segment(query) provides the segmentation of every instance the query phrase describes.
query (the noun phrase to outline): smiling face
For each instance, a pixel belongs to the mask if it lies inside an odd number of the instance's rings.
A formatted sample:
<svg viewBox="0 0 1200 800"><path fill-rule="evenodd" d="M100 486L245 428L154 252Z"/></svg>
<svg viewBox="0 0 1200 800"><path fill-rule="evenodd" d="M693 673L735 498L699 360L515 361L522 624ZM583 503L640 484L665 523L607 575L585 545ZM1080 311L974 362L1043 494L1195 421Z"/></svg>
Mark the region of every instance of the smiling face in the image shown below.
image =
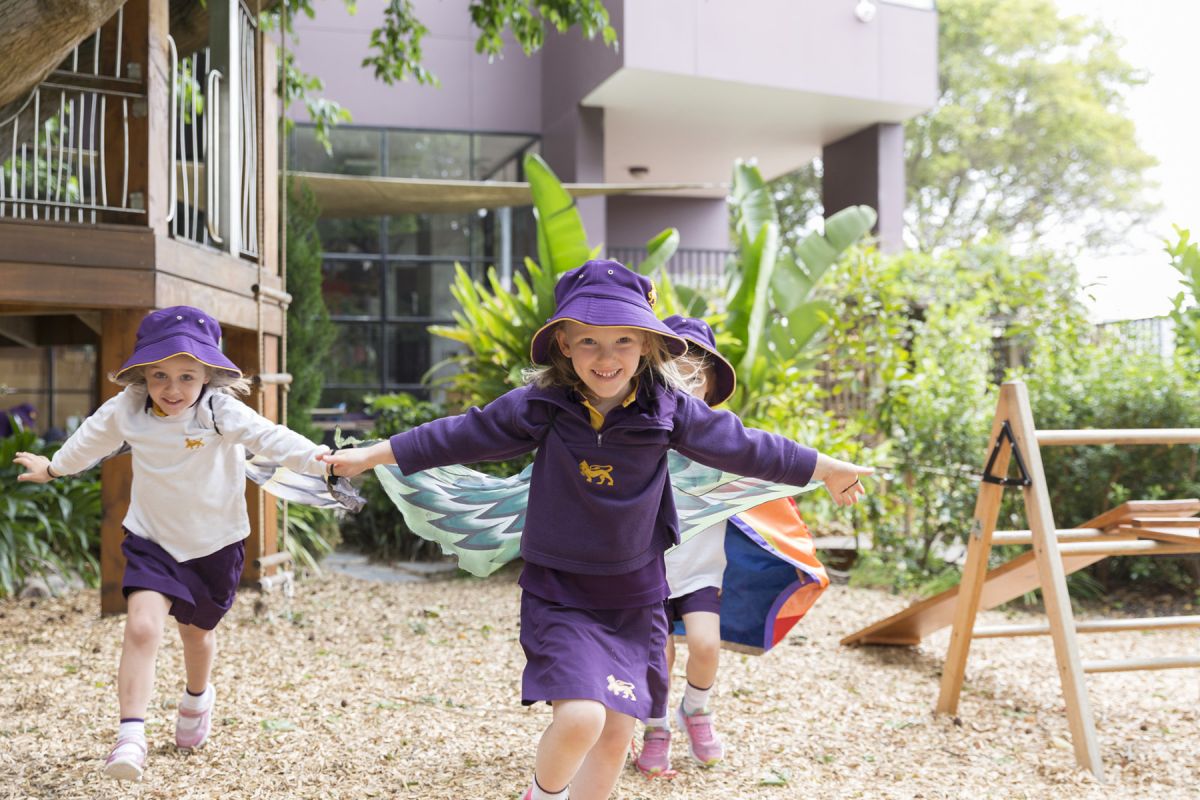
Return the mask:
<svg viewBox="0 0 1200 800"><path fill-rule="evenodd" d="M620 402L629 394L641 357L649 353L650 345L645 333L639 329L624 327L601 327L565 322L555 333L559 349L572 362L572 366L596 401Z"/></svg>
<svg viewBox="0 0 1200 800"><path fill-rule="evenodd" d="M193 358L183 355L177 355L163 361L148 365L144 369L148 394L159 410L170 416L178 415L191 406L197 401L205 384L209 381L207 368Z"/></svg>

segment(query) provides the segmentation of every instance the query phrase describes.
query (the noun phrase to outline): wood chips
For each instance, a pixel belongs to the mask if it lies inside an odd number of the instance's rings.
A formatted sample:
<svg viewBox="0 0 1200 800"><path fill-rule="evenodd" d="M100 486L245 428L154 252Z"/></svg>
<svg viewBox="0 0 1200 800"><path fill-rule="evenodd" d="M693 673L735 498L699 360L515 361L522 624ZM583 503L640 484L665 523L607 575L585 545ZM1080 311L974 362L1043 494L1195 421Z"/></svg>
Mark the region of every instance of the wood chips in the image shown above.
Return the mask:
<svg viewBox="0 0 1200 800"><path fill-rule="evenodd" d="M116 675L124 617L98 618L98 594L90 590L54 600L0 602L0 798L454 798L519 798L529 782L538 736L551 717L546 705L525 709L518 703L523 656L517 640L518 595L514 571L508 570L484 582L467 578L412 584L379 584L331 575L299 583L289 618L284 598L245 591L220 627L215 682L217 701L212 739L197 753L180 753L173 745L174 706L183 688L179 637L168 629L158 662L158 682L146 723L150 750L144 782L120 786L99 773L117 728ZM729 754L726 762L707 771L689 763L683 735L675 733L676 779L648 781L628 767L615 795L622 798L1024 798L1200 798L1200 677L1194 669L1093 676L1087 679L1109 783L1102 787L1075 765L1049 638L980 640L974 644L958 720L932 715L948 631L916 648L841 648L838 638L906 605L902 598L834 585L783 644L762 658L723 652L715 708ZM1083 637L1085 659L1200 652L1200 635L1193 630ZM676 703L682 687L682 656L673 688ZM985 623L1015 618L990 612Z"/></svg>

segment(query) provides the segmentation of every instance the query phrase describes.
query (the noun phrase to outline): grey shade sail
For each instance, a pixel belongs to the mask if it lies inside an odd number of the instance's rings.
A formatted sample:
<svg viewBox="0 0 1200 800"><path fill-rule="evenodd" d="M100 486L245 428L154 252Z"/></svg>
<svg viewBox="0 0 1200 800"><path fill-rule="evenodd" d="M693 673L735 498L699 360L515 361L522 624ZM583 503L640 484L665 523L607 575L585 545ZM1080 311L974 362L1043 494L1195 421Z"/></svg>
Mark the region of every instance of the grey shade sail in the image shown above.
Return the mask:
<svg viewBox="0 0 1200 800"><path fill-rule="evenodd" d="M450 213L532 205L532 198L529 183L522 182L433 180L300 172L289 172L295 184L306 186L314 193L323 218L378 216L414 213ZM710 194L715 190L725 191L728 187L723 184L699 183L630 183L626 184L564 184L564 188L575 198L597 196L631 194L662 194L685 192Z"/></svg>

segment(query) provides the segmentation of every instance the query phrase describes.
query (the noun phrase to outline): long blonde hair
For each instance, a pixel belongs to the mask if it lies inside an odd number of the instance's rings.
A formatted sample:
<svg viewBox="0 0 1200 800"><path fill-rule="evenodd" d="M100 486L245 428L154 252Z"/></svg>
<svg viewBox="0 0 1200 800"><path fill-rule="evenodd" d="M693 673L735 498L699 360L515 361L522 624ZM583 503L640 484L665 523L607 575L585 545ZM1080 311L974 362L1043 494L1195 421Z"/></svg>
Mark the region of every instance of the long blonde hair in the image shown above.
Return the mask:
<svg viewBox="0 0 1200 800"><path fill-rule="evenodd" d="M224 369L217 368L204 364L207 379L206 390L211 391L219 391L230 394L244 396L249 395L253 387L251 379ZM138 366L129 369L119 375L115 372L110 372L107 376L110 381L122 386L145 386L147 382L145 375L145 366Z"/></svg>
<svg viewBox="0 0 1200 800"><path fill-rule="evenodd" d="M642 331L650 345L648 353L640 358L634 379L647 374L652 381L656 381L669 388L689 393L699 382L698 373L685 374L677 362L677 358L669 350L666 338L652 331ZM562 387L574 390L585 397L590 395L586 385L576 372L570 359L560 351L556 334L562 323L549 331L548 356L550 363L523 370L522 376L526 384L532 384L540 388Z"/></svg>

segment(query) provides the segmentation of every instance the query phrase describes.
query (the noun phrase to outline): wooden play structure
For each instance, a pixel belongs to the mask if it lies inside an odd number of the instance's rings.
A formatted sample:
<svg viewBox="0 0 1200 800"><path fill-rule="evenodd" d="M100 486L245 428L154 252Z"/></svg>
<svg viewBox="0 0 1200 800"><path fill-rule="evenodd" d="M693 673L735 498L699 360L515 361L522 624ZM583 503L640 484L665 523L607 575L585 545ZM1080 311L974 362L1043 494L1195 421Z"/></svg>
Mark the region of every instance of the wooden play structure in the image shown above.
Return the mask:
<svg viewBox="0 0 1200 800"><path fill-rule="evenodd" d="M1083 430L1036 430L1025 386L1019 382L1003 383L989 441L989 452L981 482L960 586L924 600L842 639L844 645L915 645L933 631L953 625L941 680L937 712L952 714L957 710L972 639L1049 634L1052 638L1076 760L1103 781L1103 767L1084 677L1085 673L1200 667L1200 654L1106 661L1085 661L1080 657L1076 634L1174 628L1200 628L1200 615L1075 622L1066 585L1066 575L1110 556L1200 554L1200 500L1130 501L1074 528L1056 529L1039 447L1075 445L1200 444L1200 429ZM1048 621L1043 625L975 626L977 614L1038 588L1042 590ZM1029 531L995 531L1003 490L1010 485L1022 487ZM987 569L992 545L1031 545L1030 550L999 567ZM1007 478L1011 461L1019 476Z"/></svg>
<svg viewBox="0 0 1200 800"><path fill-rule="evenodd" d="M100 404L121 390L105 378L132 351L139 322L149 310L181 304L201 306L221 322L227 355L256 380L249 403L269 419L282 420L286 407L286 278L280 234L278 60L275 48L257 22L267 0L209 0L199 3L164 0L126 0L106 22L76 38L65 58L50 74L40 78L33 53L5 53L5 63L28 89L0 113L0 344L34 348L89 345L95 348L94 396ZM129 458L119 456L102 464L101 607L103 613L123 611L121 539L132 474ZM245 583L268 585L290 558L276 549L276 502L255 486L246 490L252 529L246 548Z"/></svg>

